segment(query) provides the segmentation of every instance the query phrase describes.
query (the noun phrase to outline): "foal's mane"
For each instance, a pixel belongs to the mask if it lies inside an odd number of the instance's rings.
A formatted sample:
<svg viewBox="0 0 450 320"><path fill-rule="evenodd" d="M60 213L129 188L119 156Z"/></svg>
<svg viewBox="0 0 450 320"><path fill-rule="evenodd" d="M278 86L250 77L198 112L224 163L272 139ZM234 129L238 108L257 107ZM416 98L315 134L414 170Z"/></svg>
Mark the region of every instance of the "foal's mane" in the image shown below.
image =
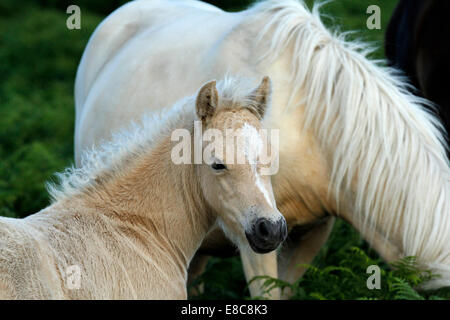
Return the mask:
<svg viewBox="0 0 450 320"><path fill-rule="evenodd" d="M181 128L189 129L196 119L195 104L196 94L179 100L171 107L145 114L138 123L133 121L126 127L112 134L112 138L107 141L101 141L98 146L94 146L89 150L85 150L81 156L81 164L78 168L73 165L60 173L56 173L57 183L47 182L47 189L53 202L79 194L84 193L123 173L127 166L142 155L147 154L165 138L170 137L173 130ZM216 85L219 95L219 104L216 108L237 108L251 103L248 96L255 84L255 79L227 75Z"/></svg>
<svg viewBox="0 0 450 320"><path fill-rule="evenodd" d="M366 56L370 51L366 45L356 41L347 41L344 34L329 32L321 21L318 4L310 11L304 3L293 0L269 0L257 4L250 9L258 21L264 21L264 28L260 31L259 42L264 38L269 39L269 48L262 61L274 62L289 47L293 48L291 65L292 97L300 91L303 101L294 101L291 97L289 106L305 105L305 127L310 127L326 151L332 163L330 191L342 204L344 195L352 194L351 201L354 217L366 235L370 235L370 230L377 224L383 226L386 238L402 230L404 255L417 255L421 262L446 274L445 284L450 285L450 198L449 189L450 173L442 127L435 116L426 111L423 105L430 103L411 94L407 82L396 71L369 60Z"/></svg>

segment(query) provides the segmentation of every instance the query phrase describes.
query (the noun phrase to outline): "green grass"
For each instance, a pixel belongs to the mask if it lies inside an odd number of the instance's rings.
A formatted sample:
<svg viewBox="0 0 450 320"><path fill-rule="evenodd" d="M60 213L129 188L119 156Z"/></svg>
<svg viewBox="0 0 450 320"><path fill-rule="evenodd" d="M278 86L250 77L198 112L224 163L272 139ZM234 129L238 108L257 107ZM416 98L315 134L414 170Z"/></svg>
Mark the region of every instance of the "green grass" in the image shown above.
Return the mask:
<svg viewBox="0 0 450 320"><path fill-rule="evenodd" d="M73 99L73 86L76 69L80 58L89 36L101 18L84 13L82 31L68 31L65 25L66 16L63 12L50 9L39 9L30 4L24 6L12 15L0 19L0 188L0 215L24 217L41 209L48 204L48 197L44 183L49 180L54 172L61 170L72 162L73 154L74 106Z"/></svg>
<svg viewBox="0 0 450 320"><path fill-rule="evenodd" d="M19 4L14 0L2 0L0 4L0 203L0 215L11 217L24 217L48 206L49 200L45 185L55 172L60 171L73 162L73 140L74 118L73 87L76 69L87 41L95 28L106 15L124 1L91 1L85 0L73 2L80 5L82 13L82 29L69 31L66 27L65 3L54 0L24 0ZM403 274L389 269L348 224L338 221L329 240L315 260L314 265L295 286L295 299L377 299L450 297L449 292L427 293L419 294L411 288L421 276L416 273ZM373 43L381 47L373 55L378 58L383 56L382 44L385 28L396 1L376 0L338 0L325 6L323 10L328 16L326 24L343 31L356 30L353 36ZM247 298L248 294L240 260L236 258L223 259L213 258L209 262L205 273L200 280L204 282L205 292L200 298L211 299L215 298L236 299ZM382 290L368 290L365 285L368 274L364 273L368 264L379 264L383 269ZM371 4L379 4L382 15L382 30L368 30L366 26L366 7ZM227 0L223 1L213 1L230 10L238 10L252 1Z"/></svg>

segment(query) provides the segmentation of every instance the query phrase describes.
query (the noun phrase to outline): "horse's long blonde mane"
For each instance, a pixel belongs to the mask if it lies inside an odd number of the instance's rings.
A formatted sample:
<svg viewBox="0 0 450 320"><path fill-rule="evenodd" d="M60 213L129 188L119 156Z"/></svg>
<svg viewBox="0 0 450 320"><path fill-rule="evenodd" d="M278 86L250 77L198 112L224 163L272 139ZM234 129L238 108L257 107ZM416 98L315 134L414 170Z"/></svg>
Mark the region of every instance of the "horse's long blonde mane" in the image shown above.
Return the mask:
<svg viewBox="0 0 450 320"><path fill-rule="evenodd" d="M368 47L356 41L345 41L345 35L329 32L320 19L319 6L315 6L311 12L304 3L293 0L270 0L259 3L252 8L255 18L265 22L259 39L268 38L270 47L263 60L274 61L289 48L292 48L291 74L294 94L301 91L304 101L290 101L295 105L305 105L305 126L312 128L324 149L328 150L332 165L330 190L339 202L350 194L352 213L366 235L376 226L382 226L386 237L401 234L403 254L417 256L421 263L444 275L444 279L436 280L441 285L450 285L450 174L442 128L435 116L426 111L423 105L429 103L409 93L406 81L394 70L367 59Z"/></svg>
<svg viewBox="0 0 450 320"><path fill-rule="evenodd" d="M96 146L92 146L91 150L85 150L81 156L81 163L80 167L71 166L64 171L56 174L57 183L47 183L47 189L53 202L92 190L104 182L117 176L124 172L125 166L129 165L132 161L147 153L165 138L169 137L174 129L184 128L196 120L195 105L196 94L177 101L172 107L152 112L144 115L139 122L132 122L126 127L112 134L111 140L101 142ZM227 75L216 84L219 94L219 108L225 107L232 108L250 104L249 95L257 79Z"/></svg>

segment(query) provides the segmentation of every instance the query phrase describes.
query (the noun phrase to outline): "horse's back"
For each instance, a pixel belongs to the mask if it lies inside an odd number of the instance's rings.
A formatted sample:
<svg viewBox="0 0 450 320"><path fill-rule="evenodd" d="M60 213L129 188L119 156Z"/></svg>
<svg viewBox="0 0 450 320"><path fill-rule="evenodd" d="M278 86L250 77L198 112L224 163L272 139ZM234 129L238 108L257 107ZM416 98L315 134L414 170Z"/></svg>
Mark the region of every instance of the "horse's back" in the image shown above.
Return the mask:
<svg viewBox="0 0 450 320"><path fill-rule="evenodd" d="M78 72L75 87L76 105L77 109L82 108L84 100L93 82L104 65L125 45L142 31L168 24L180 17L180 14L187 14L181 10L189 9L194 10L214 11L215 7L204 3L200 3L196 1L190 1L186 3L175 0L169 1L165 0L142 0L140 1L133 1L124 5L116 10L105 19L96 29L90 39L82 58Z"/></svg>
<svg viewBox="0 0 450 320"><path fill-rule="evenodd" d="M103 139L132 120L138 120L143 113L169 106L181 97L193 94L201 84L218 74L213 68L221 42L241 20L239 14L230 14L214 7L197 1L177 1L141 0L123 6L103 21L92 36L86 48L77 73L75 96L76 104L76 132L75 137L76 159L79 164L80 151ZM233 52L234 57L238 57L242 52ZM198 70L205 70L200 75Z"/></svg>
<svg viewBox="0 0 450 320"><path fill-rule="evenodd" d="M49 260L43 249L43 244L39 239L39 232L31 228L24 219L2 218L0 220L0 298L5 299L39 299L60 298L54 288L49 287L50 282L45 280L54 277L54 273L51 268L48 268Z"/></svg>
<svg viewBox="0 0 450 320"><path fill-rule="evenodd" d="M33 273L37 266L33 258L34 245L26 232L23 232L24 225L22 220L7 218L0 218L0 297L7 299L12 299L17 298L22 299L28 299L27 294L21 290L27 280L27 275Z"/></svg>
<svg viewBox="0 0 450 320"><path fill-rule="evenodd" d="M16 298L13 275L11 274L11 270L14 270L14 263L17 259L16 254L17 250L15 249L19 244L15 238L13 234L14 230L11 230L10 219L1 217L0 220L0 299L3 300L8 299L12 299Z"/></svg>

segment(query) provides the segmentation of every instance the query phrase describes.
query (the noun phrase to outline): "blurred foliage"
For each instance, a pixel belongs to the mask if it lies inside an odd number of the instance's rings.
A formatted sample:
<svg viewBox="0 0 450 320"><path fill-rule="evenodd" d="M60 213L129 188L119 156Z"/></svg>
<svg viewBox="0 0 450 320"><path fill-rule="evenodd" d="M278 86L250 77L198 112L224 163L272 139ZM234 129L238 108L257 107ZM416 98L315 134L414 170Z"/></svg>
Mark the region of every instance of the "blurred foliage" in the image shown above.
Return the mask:
<svg viewBox="0 0 450 320"><path fill-rule="evenodd" d="M65 25L66 15L62 12L52 9L38 9L32 4L24 4L19 11L14 11L12 16L0 19L0 186L0 214L11 216L14 211L19 218L35 212L49 204L44 182L50 179L53 173L62 169L69 164L73 156L73 131L74 127L73 86L75 72L82 52L90 35L100 19L87 13L83 17L83 29L75 32L69 32Z"/></svg>
<svg viewBox="0 0 450 320"><path fill-rule="evenodd" d="M103 18L126 1L122 0L81 0L77 1L39 0L0 0L0 209L0 216L23 217L42 209L49 203L44 181L50 180L54 172L60 171L73 162L73 141L74 119L73 87L77 66L90 35ZM422 277L415 272L400 274L389 269L350 226L342 221L338 221L329 240L303 278L296 283L295 298L304 299L346 299L369 298L379 299L404 298L423 298L438 297L415 292L413 288ZM324 18L327 25L333 28L339 27L342 31L355 30L354 37L373 42L380 48L373 55L378 58L383 56L382 43L385 27L397 1L375 0L336 0L324 6L322 10L328 16ZM249 296L240 260L236 257L227 259L214 258L209 261L206 271L196 284L204 283L204 294L194 298L221 299L240 299ZM365 285L368 274L364 273L368 264L379 264L383 271L382 290L368 290ZM380 5L382 15L382 30L366 30L366 8L372 4ZM66 25L66 9L71 3L80 6L82 15L82 30L67 30ZM250 0L210 0L209 2L227 10L236 11L249 5ZM444 292L441 297L450 297ZM313 1L307 0L310 7Z"/></svg>
<svg viewBox="0 0 450 320"><path fill-rule="evenodd" d="M358 247L353 247L346 251L337 265L331 265L320 268L310 265L305 265L308 269L307 274L292 284L278 279L263 276L254 278L264 280L265 293L269 293L275 288L279 288L283 291L289 289L292 294L291 299L296 300L410 300L438 300L450 298L450 290L445 289L430 291L420 291L416 290L420 285L435 277L430 271L418 268L415 257L406 257L393 263L393 269L380 269L380 288L367 289L367 280L373 273L372 269L366 274L367 267L382 264L379 259L370 258L365 251Z"/></svg>
<svg viewBox="0 0 450 320"><path fill-rule="evenodd" d="M414 257L406 257L392 264L392 268L388 267L374 251L369 249L368 245L350 225L341 220L337 220L329 239L311 265L303 265L309 268L304 276L293 283L289 283L268 277L256 277L252 280L263 278L268 293L274 288L285 290L290 289L293 295L291 299L310 300L322 300L326 299L347 300L401 300L450 299L450 288L430 291L419 291L418 289L422 283L434 277L429 271L423 271L418 268ZM208 264L205 273L191 285L195 287L203 285L204 292L191 299L236 299L249 298L248 290L243 291L245 282L240 259L236 257L227 259L212 258ZM372 265L380 266L380 281L381 289L367 289L367 280L373 272L367 274L367 268Z"/></svg>

